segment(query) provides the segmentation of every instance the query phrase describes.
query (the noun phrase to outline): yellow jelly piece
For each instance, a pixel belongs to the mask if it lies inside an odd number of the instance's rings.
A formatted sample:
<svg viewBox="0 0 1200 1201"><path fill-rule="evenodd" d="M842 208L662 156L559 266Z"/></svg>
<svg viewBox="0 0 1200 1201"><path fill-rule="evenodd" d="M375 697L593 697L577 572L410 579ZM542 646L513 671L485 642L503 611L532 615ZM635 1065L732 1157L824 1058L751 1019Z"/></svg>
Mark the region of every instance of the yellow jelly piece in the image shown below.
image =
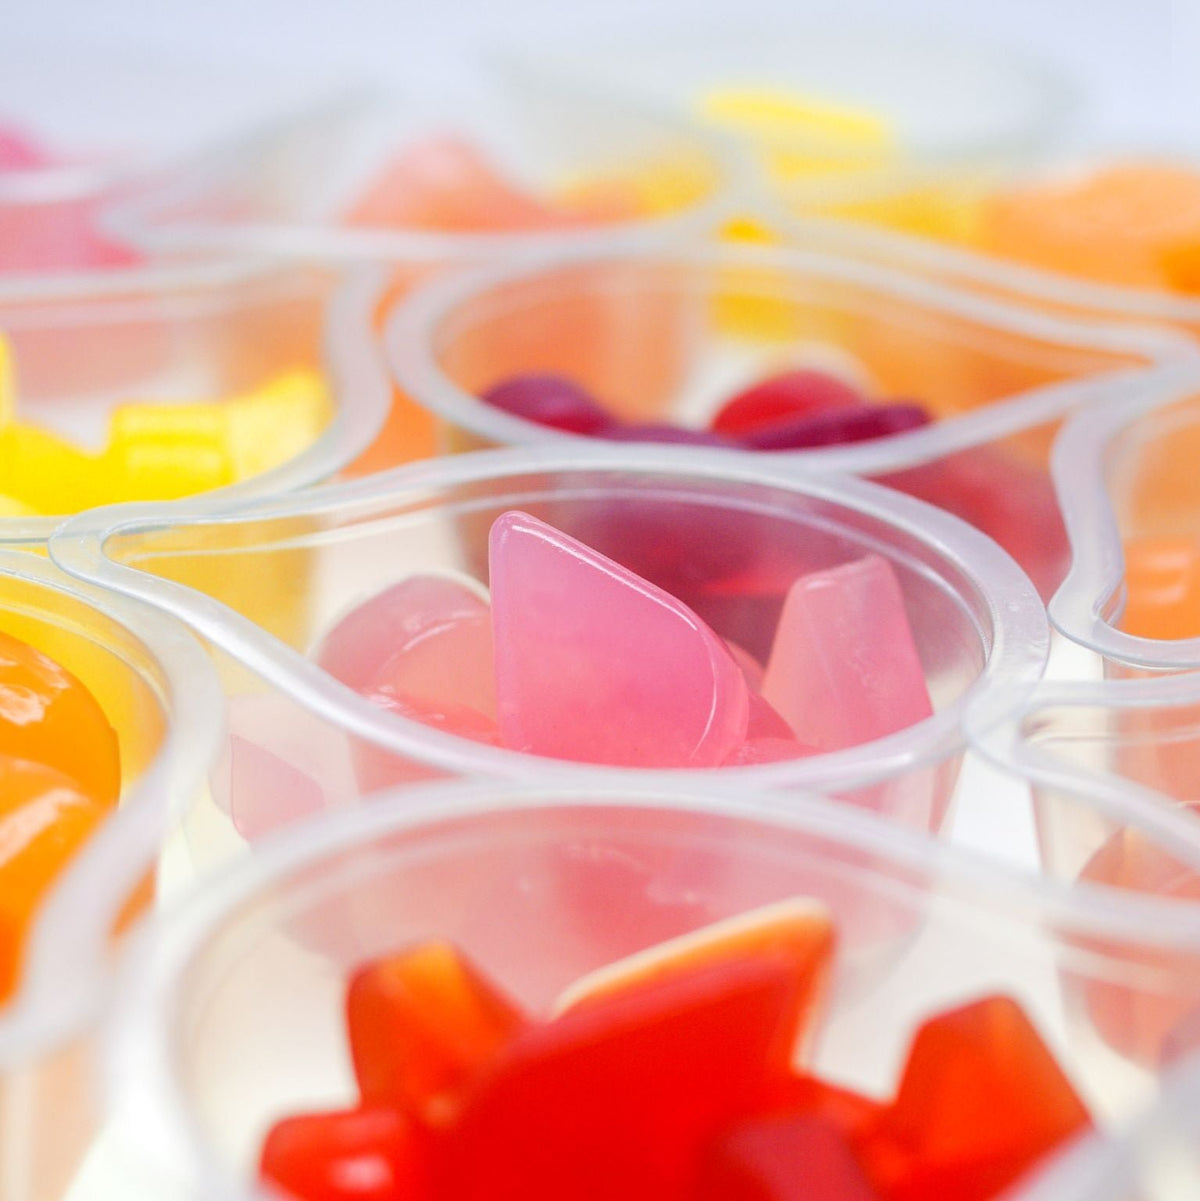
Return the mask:
<svg viewBox="0 0 1200 1201"><path fill-rule="evenodd" d="M54 434L32 425L14 422L0 430L0 479L4 480L5 493L23 505L40 514L62 514L75 512L99 503L97 457L71 445Z"/></svg>
<svg viewBox="0 0 1200 1201"><path fill-rule="evenodd" d="M894 136L887 121L876 114L772 88L725 88L712 90L700 98L698 108L704 119L753 140L766 152L768 166L775 178L782 181L829 171L852 169L888 160L895 152Z"/></svg>
<svg viewBox="0 0 1200 1201"><path fill-rule="evenodd" d="M229 425L229 446L232 470L235 480L247 479L266 472L297 456L315 442L332 416L332 401L324 381L315 372L300 369L282 375L256 391L234 399L225 406Z"/></svg>
<svg viewBox="0 0 1200 1201"><path fill-rule="evenodd" d="M314 443L331 417L332 401L323 379L311 370L293 370L276 377L258 389L223 400L182 403L137 402L120 405L111 414L108 445L101 453L91 453L40 427L11 419L0 423L0 516L56 515L121 501L172 500L222 487L261 474L289 460ZM0 417L13 411L12 371L8 346L0 339Z"/></svg>

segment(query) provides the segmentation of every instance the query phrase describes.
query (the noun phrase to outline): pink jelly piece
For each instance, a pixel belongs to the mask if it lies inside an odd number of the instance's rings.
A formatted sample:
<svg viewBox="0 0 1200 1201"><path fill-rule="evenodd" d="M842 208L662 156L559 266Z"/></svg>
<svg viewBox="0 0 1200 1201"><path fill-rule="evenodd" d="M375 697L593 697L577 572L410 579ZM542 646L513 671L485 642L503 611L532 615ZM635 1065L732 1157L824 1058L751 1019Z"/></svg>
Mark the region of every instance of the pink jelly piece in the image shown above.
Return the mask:
<svg viewBox="0 0 1200 1201"><path fill-rule="evenodd" d="M842 749L898 731L932 715L932 706L897 579L888 561L872 554L860 560L797 579L787 596L766 670L762 692L802 740L825 752Z"/></svg>
<svg viewBox="0 0 1200 1201"><path fill-rule="evenodd" d="M725 644L734 660L742 671L749 689L753 692L760 692L764 675L764 669L761 663L751 654L737 643L726 639Z"/></svg>
<svg viewBox="0 0 1200 1201"><path fill-rule="evenodd" d="M542 425L568 432L583 435L595 434L611 423L611 416L586 390L568 378L552 374L528 374L510 378L495 385L483 394L482 398L490 404L511 414Z"/></svg>
<svg viewBox="0 0 1200 1201"><path fill-rule="evenodd" d="M766 451L804 449L874 440L923 427L931 422L929 414L918 404L894 404L849 406L811 416L788 418L750 430L742 436L742 442L748 448Z"/></svg>
<svg viewBox="0 0 1200 1201"><path fill-rule="evenodd" d="M467 706L489 716L495 713L491 624L489 606L468 585L447 576L414 576L386 589L352 611L335 626L316 651L317 661L335 677L361 693L389 688L435 707L442 705Z"/></svg>
<svg viewBox="0 0 1200 1201"><path fill-rule="evenodd" d="M23 132L10 126L0 126L0 171L21 171L37 169L50 165L52 161L44 149Z"/></svg>
<svg viewBox="0 0 1200 1201"><path fill-rule="evenodd" d="M641 423L620 425L612 424L598 431L600 436L609 441L708 446L727 449L737 449L738 443L720 434L710 431L666 424Z"/></svg>
<svg viewBox="0 0 1200 1201"><path fill-rule="evenodd" d="M723 766L748 766L780 762L800 758L805 758L818 753L817 749L802 743L791 737L774 737L767 736L749 738L726 759Z"/></svg>
<svg viewBox="0 0 1200 1201"><path fill-rule="evenodd" d="M715 431L735 438L780 420L815 416L835 409L863 404L865 398L852 386L835 376L816 369L799 369L770 377L736 395L725 404L712 421L711 428Z"/></svg>
<svg viewBox="0 0 1200 1201"><path fill-rule="evenodd" d="M748 718L748 692L742 673L719 638L690 610L661 589L527 513L508 512L494 523L489 542L499 727L505 745L537 754L579 761L642 767L701 767L719 765L744 739Z"/></svg>
<svg viewBox="0 0 1200 1201"><path fill-rule="evenodd" d="M442 232L501 231L533 230L565 224L567 219L506 180L479 149L455 136L436 136L417 142L398 155L381 173L347 216L349 223L374 226L407 226Z"/></svg>
<svg viewBox="0 0 1200 1201"><path fill-rule="evenodd" d="M365 694L372 703L393 713L453 735L494 746L500 745L498 730L494 719L469 706L451 703L431 705L386 685ZM363 740L356 740L353 749L353 762L360 790L364 793L372 793L387 788L438 777L444 773L429 765L405 757Z"/></svg>
<svg viewBox="0 0 1200 1201"><path fill-rule="evenodd" d="M213 782L214 799L219 807L230 814L238 831L251 842L279 828L322 811L348 804L356 794L348 740L342 732L278 693L233 697L229 705L229 750L226 770L217 772Z"/></svg>
<svg viewBox="0 0 1200 1201"><path fill-rule="evenodd" d="M765 697L752 691L749 697L747 732L747 739L767 738L778 739L792 739L794 735L792 730L785 720Z"/></svg>

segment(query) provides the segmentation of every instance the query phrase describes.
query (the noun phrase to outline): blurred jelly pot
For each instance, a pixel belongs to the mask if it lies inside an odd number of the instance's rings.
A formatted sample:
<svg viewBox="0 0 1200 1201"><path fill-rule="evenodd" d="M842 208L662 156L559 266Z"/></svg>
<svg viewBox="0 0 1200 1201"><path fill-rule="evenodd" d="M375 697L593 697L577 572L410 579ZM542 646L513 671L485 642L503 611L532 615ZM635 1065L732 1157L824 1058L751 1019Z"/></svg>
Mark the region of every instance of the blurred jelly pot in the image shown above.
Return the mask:
<svg viewBox="0 0 1200 1201"><path fill-rule="evenodd" d="M0 629L36 647L71 671L94 694L117 733L122 769L121 802L69 864L43 900L25 946L16 994L0 1011L0 1192L3 1201L58 1201L66 1192L103 1120L94 1091L96 1032L109 991L115 936L143 911L153 893L155 863L175 817L199 800L219 744L223 711L219 684L207 657L189 633L162 615L79 584L34 555L0 551Z"/></svg>
<svg viewBox="0 0 1200 1201"><path fill-rule="evenodd" d="M748 788L806 788L842 796L921 829L938 829L947 812L962 754L961 714L969 698L1005 679L1035 680L1042 670L1049 641L1044 612L1028 579L1000 549L969 526L925 504L858 479L809 474L771 459L712 450L576 443L551 447L461 455L287 498L199 508L132 506L80 515L56 536L51 554L68 570L154 604L184 620L220 653L234 697L233 732L309 774L309 809L338 803L334 795L441 773L527 779L547 773L625 779L632 769L551 760L462 738L378 708L306 657L335 623L357 605L412 574L448 573L487 585L487 531L503 512L520 508L615 559L692 607L716 632L763 660L767 655L785 596L799 575L876 554L894 569L934 708L932 716L884 737L845 749L761 766L720 768L719 774ZM287 621L259 616L242 582L274 575L276 563L304 554L308 572L291 576ZM322 738L351 736L377 748L371 780L347 784L342 771L318 756ZM662 780L712 779L710 770L660 772ZM203 591L179 585L204 564ZM287 794L299 798L301 778L289 780Z"/></svg>
<svg viewBox="0 0 1200 1201"><path fill-rule="evenodd" d="M1071 545L1071 569L1049 606L1051 620L1067 638L1101 657L1105 675L1121 678L1200 669L1200 472L1200 396L1185 388L1154 398L1136 395L1111 400L1076 415L1064 428L1054 452L1054 478Z"/></svg>
<svg viewBox="0 0 1200 1201"><path fill-rule="evenodd" d="M999 687L967 710L967 728L972 749L1030 787L1045 873L1073 885L1079 882L1195 903L1200 902L1200 819L1196 811L1200 776L1200 674L1186 673L1155 678L1075 682L1048 681L1036 686ZM1105 992L1097 988L1078 1002L1087 1007L1102 1039L1122 1054L1156 1067L1200 1048L1200 996L1171 1003L1148 1002L1115 985ZM1147 974L1175 970L1178 962L1148 951L1143 961ZM1200 983L1200 971L1193 962L1191 969Z"/></svg>
<svg viewBox="0 0 1200 1201"><path fill-rule="evenodd" d="M1119 981L1154 998L1197 992L1196 976L1142 976L1138 956L1148 944L1200 954L1200 908L1082 888L1073 894L880 821L872 815L807 795L771 796L657 785L644 778L621 790L598 782L457 782L381 796L370 804L287 831L182 909L131 959L109 1058L115 1128L137 1156L185 1183L193 1196L264 1197L252 1182L258 1147L268 1125L288 1112L353 1105L355 1094L344 1030L345 977L362 962L428 940L450 940L529 1010L542 1013L580 975L660 941L786 898L815 898L829 907L839 935L831 987L809 1062L824 1076L875 1095L889 1096L913 1030L929 1014L987 994L1007 993L1027 1011L1099 1120L1126 1113L1153 1093L1155 1080L1141 1072L1114 1072L1072 1013L1063 1010L1057 981ZM881 920L899 934L881 960ZM311 941L314 928L326 934L319 951Z"/></svg>
<svg viewBox="0 0 1200 1201"><path fill-rule="evenodd" d="M364 366L372 357L367 321L383 281L369 270L340 279L330 272L241 262L141 269L135 272L99 274L83 283L49 277L19 286L0 279L0 335L8 344L17 408L0 419L0 433L11 419L47 430L86 456L106 446L113 409L131 403L147 406L140 420L152 435L157 411L163 413L164 433L142 455L153 468L152 448L176 457L193 453L202 464L211 450L205 421L172 425L174 406L212 406L214 414L239 398L260 395L288 378L298 383L271 408L268 399L240 410L256 424L233 450L247 461L248 476L230 486L231 494L284 491L333 476L370 445L386 420L391 398L377 371ZM71 480L48 484L33 516L0 516L0 543L40 546L63 517L53 509L56 490L69 488ZM270 445L263 446L262 424L271 428Z"/></svg>
<svg viewBox="0 0 1200 1201"><path fill-rule="evenodd" d="M853 444L770 452L773 464L866 475L954 512L1004 545L1048 597L1066 571L1067 545L1047 467L1052 438L1067 413L1109 395L1163 395L1194 353L1188 341L1163 331L1051 318L871 262L866 256L730 245L722 248L590 251L479 270L432 281L396 309L385 334L393 375L401 390L436 415L443 450L515 443L555 444L580 436L537 424L487 403L479 396L506 379L547 372L574 381L622 421L704 425L725 399L767 376L799 367L830 371L878 403L920 404L934 420L916 429Z"/></svg>

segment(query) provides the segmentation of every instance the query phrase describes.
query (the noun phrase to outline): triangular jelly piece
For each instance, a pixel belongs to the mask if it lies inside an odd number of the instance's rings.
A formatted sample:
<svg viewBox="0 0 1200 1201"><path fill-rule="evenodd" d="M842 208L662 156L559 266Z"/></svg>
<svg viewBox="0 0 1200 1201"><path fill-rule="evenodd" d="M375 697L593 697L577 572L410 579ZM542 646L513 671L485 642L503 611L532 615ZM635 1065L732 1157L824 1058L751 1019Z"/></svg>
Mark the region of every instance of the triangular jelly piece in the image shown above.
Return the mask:
<svg viewBox="0 0 1200 1201"><path fill-rule="evenodd" d="M933 714L925 678L905 610L900 588L890 564L880 556L870 555L859 560L802 577L792 587L785 602L765 674L763 694L790 725L797 738L826 752L844 749L904 729Z"/></svg>
<svg viewBox="0 0 1200 1201"><path fill-rule="evenodd" d="M521 512L508 512L493 524L489 545L499 727L505 746L561 759L629 766L669 768L717 766L744 739L748 717L748 695L744 677L723 643L691 610L657 587L545 523Z"/></svg>

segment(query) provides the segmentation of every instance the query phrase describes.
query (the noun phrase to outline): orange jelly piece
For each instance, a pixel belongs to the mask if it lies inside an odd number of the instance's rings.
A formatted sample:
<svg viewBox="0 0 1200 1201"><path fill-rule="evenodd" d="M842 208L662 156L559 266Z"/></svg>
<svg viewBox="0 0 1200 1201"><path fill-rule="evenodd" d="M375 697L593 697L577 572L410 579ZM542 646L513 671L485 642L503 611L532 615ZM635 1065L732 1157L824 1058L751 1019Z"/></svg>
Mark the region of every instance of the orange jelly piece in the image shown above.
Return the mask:
<svg viewBox="0 0 1200 1201"><path fill-rule="evenodd" d="M111 806L79 791L74 780L54 768L0 754L0 997L8 997L16 986L24 934L40 899L108 812Z"/></svg>
<svg viewBox="0 0 1200 1201"><path fill-rule="evenodd" d="M49 766L69 777L83 794L101 804L115 803L119 795L121 779L117 736L96 699L71 673L33 647L0 632L0 754Z"/></svg>
<svg viewBox="0 0 1200 1201"><path fill-rule="evenodd" d="M1200 540L1192 538L1145 538L1130 541L1125 546L1127 600L1121 623L1122 630L1132 635L1157 639L1180 639L1200 636Z"/></svg>
<svg viewBox="0 0 1200 1201"><path fill-rule="evenodd" d="M984 215L982 236L985 248L999 255L1090 280L1126 286L1178 289L1193 283L1200 244L1200 173L1182 166L1148 161L1113 165L1084 175L1009 191L993 198Z"/></svg>
<svg viewBox="0 0 1200 1201"><path fill-rule="evenodd" d="M994 996L941 1014L921 1025L912 1044L895 1101L861 1152L873 1182L884 1201L989 1201L1063 1141L1091 1125L1089 1115L1066 1076L1018 1004L1005 996Z"/></svg>
<svg viewBox="0 0 1200 1201"><path fill-rule="evenodd" d="M454 1095L498 1053L526 1023L520 1011L447 943L430 943L400 955L371 963L356 973L349 986L346 1003L351 1054L364 1103L396 1105L412 1113L433 1114L451 1104Z"/></svg>

